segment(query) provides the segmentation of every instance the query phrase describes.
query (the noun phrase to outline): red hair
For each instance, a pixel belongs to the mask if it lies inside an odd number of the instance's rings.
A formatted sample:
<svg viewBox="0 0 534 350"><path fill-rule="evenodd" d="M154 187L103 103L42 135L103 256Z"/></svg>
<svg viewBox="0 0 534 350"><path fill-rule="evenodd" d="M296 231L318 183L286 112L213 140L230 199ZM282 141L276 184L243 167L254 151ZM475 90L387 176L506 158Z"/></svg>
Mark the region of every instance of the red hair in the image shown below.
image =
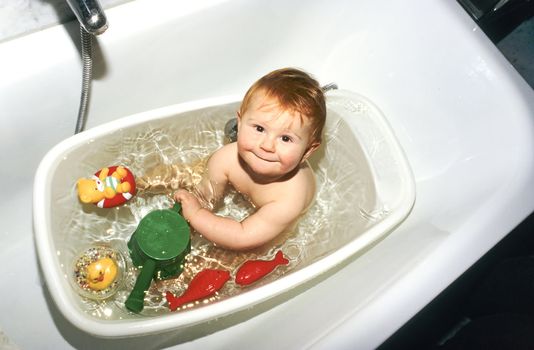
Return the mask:
<svg viewBox="0 0 534 350"><path fill-rule="evenodd" d="M322 133L326 118L326 108L324 94L318 82L306 72L293 68L283 68L269 73L261 78L252 85L246 93L239 110L240 115L244 115L251 102L252 98L256 92L260 91L264 92L266 96L276 98L279 104L280 108L299 114L301 119L306 118L311 122L312 128L312 142L320 142Z"/></svg>

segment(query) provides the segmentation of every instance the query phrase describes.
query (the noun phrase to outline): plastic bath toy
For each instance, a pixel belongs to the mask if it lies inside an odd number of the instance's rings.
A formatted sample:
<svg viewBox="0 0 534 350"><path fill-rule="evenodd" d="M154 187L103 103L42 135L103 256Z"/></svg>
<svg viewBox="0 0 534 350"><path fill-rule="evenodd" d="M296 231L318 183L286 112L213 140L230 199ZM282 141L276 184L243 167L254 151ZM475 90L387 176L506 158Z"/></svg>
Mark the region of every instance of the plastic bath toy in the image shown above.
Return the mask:
<svg viewBox="0 0 534 350"><path fill-rule="evenodd" d="M110 286L116 278L118 270L116 262L112 259L108 257L104 257L90 264L87 268L87 282L90 289L97 290L102 290Z"/></svg>
<svg viewBox="0 0 534 350"><path fill-rule="evenodd" d="M172 209L155 210L151 212L142 219L129 241L128 246L133 263L142 269L133 289L125 303L127 309L137 313L142 310L145 293L149 288L152 279L167 279L180 275L183 269L184 259L190 251L190 229L186 221L179 213L181 205L176 202Z"/></svg>
<svg viewBox="0 0 534 350"><path fill-rule="evenodd" d="M289 261L283 255L282 251L278 251L275 256L274 260L250 260L245 262L238 270L235 278L235 282L240 285L249 285L270 273L279 265L285 265L289 263Z"/></svg>
<svg viewBox="0 0 534 350"><path fill-rule="evenodd" d="M170 311L174 311L180 306L194 301L206 298L212 295L223 287L225 283L229 280L230 276L229 272L225 270L205 269L198 273L191 281L187 289L180 297L176 297L170 292L166 292L166 298L169 304Z"/></svg>
<svg viewBox="0 0 534 350"><path fill-rule="evenodd" d="M72 281L74 286L81 295L88 298L97 300L109 298L116 292L122 283L123 273L125 266L124 258L118 251L108 246L102 245L97 245L87 249L75 259L73 269L73 276Z"/></svg>
<svg viewBox="0 0 534 350"><path fill-rule="evenodd" d="M123 204L134 196L136 191L136 186L134 177L130 170L122 166L112 166L103 168L95 173L90 179L82 178L77 181L78 196L83 203L92 203L101 208L109 208Z"/></svg>

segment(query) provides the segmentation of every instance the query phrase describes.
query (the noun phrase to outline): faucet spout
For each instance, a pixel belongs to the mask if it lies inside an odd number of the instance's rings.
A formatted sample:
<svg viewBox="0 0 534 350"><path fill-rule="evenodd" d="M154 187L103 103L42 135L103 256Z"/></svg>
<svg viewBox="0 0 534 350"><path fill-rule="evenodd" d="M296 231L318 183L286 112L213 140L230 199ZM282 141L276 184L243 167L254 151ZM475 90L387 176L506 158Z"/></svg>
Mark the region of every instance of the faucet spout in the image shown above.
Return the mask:
<svg viewBox="0 0 534 350"><path fill-rule="evenodd" d="M103 33L108 27L107 19L104 12L99 4L98 0L66 0L72 10L77 18L80 24L86 32L94 35L98 35Z"/></svg>

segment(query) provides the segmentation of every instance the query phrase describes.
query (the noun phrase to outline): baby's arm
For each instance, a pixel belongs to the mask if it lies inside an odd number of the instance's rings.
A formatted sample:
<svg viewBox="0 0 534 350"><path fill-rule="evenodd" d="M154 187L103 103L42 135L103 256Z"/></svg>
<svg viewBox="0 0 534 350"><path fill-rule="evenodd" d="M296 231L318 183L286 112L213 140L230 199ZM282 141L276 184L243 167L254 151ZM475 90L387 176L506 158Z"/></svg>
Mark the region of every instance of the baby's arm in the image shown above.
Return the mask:
<svg viewBox="0 0 534 350"><path fill-rule="evenodd" d="M219 245L230 249L241 250L253 248L261 245L271 240L281 233L285 231L292 225L302 212L298 205L292 205L283 201L275 201L267 204L260 208L257 212L240 222L230 218L221 217L202 207L194 195L184 190L179 190L175 196L175 200L182 202L183 214L186 219L195 230L209 240Z"/></svg>
<svg viewBox="0 0 534 350"><path fill-rule="evenodd" d="M199 184L195 187L193 191L197 198L203 202L205 208L206 206L212 208L223 195L228 182L228 168L227 170L228 158L232 153L227 146L225 146L212 154L206 166L206 170ZM184 205L187 206L188 202Z"/></svg>

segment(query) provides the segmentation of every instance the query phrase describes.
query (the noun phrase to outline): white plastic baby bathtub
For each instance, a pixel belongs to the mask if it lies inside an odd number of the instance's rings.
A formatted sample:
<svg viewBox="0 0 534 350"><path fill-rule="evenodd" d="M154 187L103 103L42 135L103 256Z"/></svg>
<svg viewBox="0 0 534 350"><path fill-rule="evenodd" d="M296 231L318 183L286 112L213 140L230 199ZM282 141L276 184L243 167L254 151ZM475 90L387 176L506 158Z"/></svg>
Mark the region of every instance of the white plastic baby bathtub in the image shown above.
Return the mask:
<svg viewBox="0 0 534 350"><path fill-rule="evenodd" d="M369 246L388 233L407 216L415 201L415 188L410 168L386 120L372 103L362 96L344 91L332 91L327 96L328 115L323 147L310 161L319 180L316 202L301 221L295 233L285 240L264 248L262 253L247 255L221 251L209 255L210 245L203 242L194 243L190 261L221 259L220 265L228 268L228 263L246 255L248 259L272 257L272 251L280 249L292 260L288 268L281 268L261 282L248 288L237 287L230 282L220 291L220 300L171 313L166 308L161 291L153 290L144 298L149 305L138 316L126 310L123 303L134 282L127 281L120 291L108 300L93 302L82 298L72 286L75 258L88 246L96 244L115 244L129 260L125 244L135 229L141 217L152 209L169 206L167 198L154 203L154 196L140 194L123 207L95 210L93 204L80 204L75 189L77 179L91 174L97 169L115 164L125 165L135 174L142 174L152 166L159 164L191 163L207 156L223 144L225 122L234 117L239 105L237 97L204 100L172 106L116 120L72 137L60 143L45 156L36 174L34 189L34 222L36 242L43 273L52 296L64 316L79 328L96 335L107 337L127 336L158 332L189 326L236 312L288 291L328 271Z"/></svg>

